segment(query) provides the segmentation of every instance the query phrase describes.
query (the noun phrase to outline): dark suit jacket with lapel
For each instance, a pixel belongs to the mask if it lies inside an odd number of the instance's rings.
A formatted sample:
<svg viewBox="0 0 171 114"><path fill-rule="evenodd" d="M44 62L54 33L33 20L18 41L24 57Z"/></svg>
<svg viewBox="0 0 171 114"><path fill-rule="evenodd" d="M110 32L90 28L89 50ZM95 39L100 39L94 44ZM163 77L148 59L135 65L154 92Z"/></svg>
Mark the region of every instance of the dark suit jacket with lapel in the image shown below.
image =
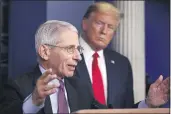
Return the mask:
<svg viewBox="0 0 171 114"><path fill-rule="evenodd" d="M35 71L26 74L17 78L15 81L11 80L10 79L6 85L5 83L5 93L3 101L0 106L0 113L9 114L23 114L22 110L22 106L23 102L27 96L29 96L33 91L36 84L37 79L41 76L41 73L38 67L38 66L33 70ZM76 77L74 78L64 78L66 90L67 92L68 101L71 112L73 112L82 109L87 109L96 108L96 101L94 101L93 96L89 87L86 83L79 82L78 78ZM42 114L47 113L52 113L52 110L50 101L50 97L48 96L46 99L45 103L45 107L41 109L38 113ZM102 105L97 105L99 106L103 106L99 108L107 108ZM94 105L95 103L95 107Z"/></svg>
<svg viewBox="0 0 171 114"><path fill-rule="evenodd" d="M104 52L105 60L106 64L107 80L107 93L108 91L107 102L108 106L112 108L129 108L133 107L134 102L133 89L133 80L132 71L130 63L128 59L122 55L114 51L107 49L105 49ZM78 64L76 72L76 76L79 77L81 81L79 82L84 82L88 83L88 84L91 89L92 90L90 78L86 66L83 55L83 60Z"/></svg>

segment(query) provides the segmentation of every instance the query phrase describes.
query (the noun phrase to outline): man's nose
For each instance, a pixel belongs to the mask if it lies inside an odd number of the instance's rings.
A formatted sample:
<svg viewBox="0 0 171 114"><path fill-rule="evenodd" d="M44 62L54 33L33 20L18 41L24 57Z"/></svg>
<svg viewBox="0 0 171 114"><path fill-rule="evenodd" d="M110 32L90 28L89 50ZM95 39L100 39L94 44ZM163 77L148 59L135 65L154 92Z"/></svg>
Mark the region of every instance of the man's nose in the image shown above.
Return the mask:
<svg viewBox="0 0 171 114"><path fill-rule="evenodd" d="M100 31L104 34L108 33L107 32L107 28L108 29L107 25L105 25L102 27L102 31Z"/></svg>
<svg viewBox="0 0 171 114"><path fill-rule="evenodd" d="M82 59L80 52L76 49L74 55L74 59L78 61L81 61Z"/></svg>

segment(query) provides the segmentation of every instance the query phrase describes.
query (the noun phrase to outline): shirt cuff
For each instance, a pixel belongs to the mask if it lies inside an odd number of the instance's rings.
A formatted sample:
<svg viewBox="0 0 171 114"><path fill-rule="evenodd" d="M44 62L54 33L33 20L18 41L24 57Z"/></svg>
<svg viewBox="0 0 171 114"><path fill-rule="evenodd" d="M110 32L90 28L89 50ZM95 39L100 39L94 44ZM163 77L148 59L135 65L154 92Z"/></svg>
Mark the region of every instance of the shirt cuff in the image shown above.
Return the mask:
<svg viewBox="0 0 171 114"><path fill-rule="evenodd" d="M146 105L145 100L141 101L138 105L138 108L149 108L147 104Z"/></svg>
<svg viewBox="0 0 171 114"><path fill-rule="evenodd" d="M24 100L23 105L22 109L23 107L23 112L24 114L29 113L36 113L41 109L44 107L44 102L42 105L38 106L37 107L34 103L33 105L32 98L32 94L31 94Z"/></svg>

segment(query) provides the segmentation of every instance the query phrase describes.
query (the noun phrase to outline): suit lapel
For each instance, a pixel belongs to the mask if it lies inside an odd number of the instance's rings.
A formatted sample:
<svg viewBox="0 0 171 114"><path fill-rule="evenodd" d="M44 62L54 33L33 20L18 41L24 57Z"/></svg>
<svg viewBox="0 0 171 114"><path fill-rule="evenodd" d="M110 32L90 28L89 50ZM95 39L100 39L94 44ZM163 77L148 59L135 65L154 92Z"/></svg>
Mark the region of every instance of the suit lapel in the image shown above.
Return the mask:
<svg viewBox="0 0 171 114"><path fill-rule="evenodd" d="M86 66L85 61L83 55L81 55L82 57L82 59L78 64L76 68L76 72L79 74L75 76L77 76L81 79L80 82L84 82L87 81L89 87L92 88L91 84L92 86L91 82L87 67Z"/></svg>
<svg viewBox="0 0 171 114"><path fill-rule="evenodd" d="M106 50L104 50L104 53L106 65L107 79L107 85L108 83L107 88L107 93L108 91L107 96L108 94L107 100L107 104L110 105L112 104L112 106L115 100L115 95L117 94L116 92L118 89L116 85L114 84L116 84L118 79L116 78L118 77L116 71L116 62L114 56L112 58L112 54L111 56L110 53Z"/></svg>
<svg viewBox="0 0 171 114"><path fill-rule="evenodd" d="M50 98L51 97L47 96L45 102L44 110L45 114L52 113L52 108L50 100Z"/></svg>
<svg viewBox="0 0 171 114"><path fill-rule="evenodd" d="M77 111L79 109L78 106L78 98L76 90L71 84L69 81L72 81L72 79L70 80L67 78L65 78L65 86L66 88L68 101L71 113L72 112Z"/></svg>
<svg viewBox="0 0 171 114"><path fill-rule="evenodd" d="M35 88L36 84L36 83L38 79L42 74L40 70L38 65L36 65L36 67L33 72L33 76L34 74L33 79L33 85Z"/></svg>

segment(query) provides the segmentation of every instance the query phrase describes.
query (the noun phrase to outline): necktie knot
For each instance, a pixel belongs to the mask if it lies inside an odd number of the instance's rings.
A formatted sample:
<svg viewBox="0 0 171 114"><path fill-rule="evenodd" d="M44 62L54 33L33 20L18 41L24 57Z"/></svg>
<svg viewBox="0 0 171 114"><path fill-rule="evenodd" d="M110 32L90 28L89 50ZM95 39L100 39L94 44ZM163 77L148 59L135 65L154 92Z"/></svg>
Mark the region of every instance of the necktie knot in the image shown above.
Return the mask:
<svg viewBox="0 0 171 114"><path fill-rule="evenodd" d="M64 89L64 82L61 80L59 80L60 85L59 88Z"/></svg>
<svg viewBox="0 0 171 114"><path fill-rule="evenodd" d="M93 55L94 58L98 58L99 56L97 52L96 51Z"/></svg>

